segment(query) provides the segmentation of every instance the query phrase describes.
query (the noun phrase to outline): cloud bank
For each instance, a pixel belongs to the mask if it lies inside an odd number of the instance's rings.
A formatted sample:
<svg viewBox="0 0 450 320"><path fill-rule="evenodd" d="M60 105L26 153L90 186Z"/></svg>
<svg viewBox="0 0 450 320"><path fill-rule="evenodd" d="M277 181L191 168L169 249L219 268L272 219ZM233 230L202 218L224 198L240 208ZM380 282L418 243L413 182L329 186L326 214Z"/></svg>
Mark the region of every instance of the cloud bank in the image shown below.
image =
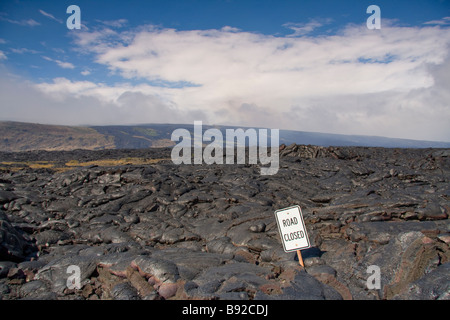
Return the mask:
<svg viewBox="0 0 450 320"><path fill-rule="evenodd" d="M29 101L20 95L14 99L17 108L6 113L9 117L26 109L34 121L76 124L139 123L184 123L199 119L208 124L223 124L349 134L359 134L430 140L450 141L450 55L450 32L441 25L425 25L421 27L401 27L384 23L381 30L369 30L364 26L350 25L332 35L308 36L308 32L328 22L311 21L306 24L286 24L294 33L287 36L275 36L248 32L229 27L216 30L182 30L145 26L133 30L119 31L105 24L100 28L74 33L73 40L77 53L91 57L93 61L107 68L110 74L123 79L120 83L99 83L92 81L74 81L67 78L56 78L49 82L24 84L39 103ZM0 92L3 105L11 92ZM8 90L2 85L0 91Z"/></svg>
<svg viewBox="0 0 450 320"><path fill-rule="evenodd" d="M63 22L62 20L57 18L51 14L44 11L45 10L39 9L39 12L44 16L50 19L62 24Z"/></svg>

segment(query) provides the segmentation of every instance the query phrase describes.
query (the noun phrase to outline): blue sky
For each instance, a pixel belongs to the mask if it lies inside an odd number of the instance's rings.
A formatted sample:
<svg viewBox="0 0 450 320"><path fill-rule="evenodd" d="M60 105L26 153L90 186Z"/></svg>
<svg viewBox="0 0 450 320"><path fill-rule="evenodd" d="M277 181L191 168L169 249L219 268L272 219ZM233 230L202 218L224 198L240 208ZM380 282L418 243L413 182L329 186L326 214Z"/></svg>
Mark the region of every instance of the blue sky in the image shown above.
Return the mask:
<svg viewBox="0 0 450 320"><path fill-rule="evenodd" d="M286 1L217 1L16 1L2 0L0 4L0 120L78 125L83 124L181 123L199 120L209 124L224 124L349 134L360 134L431 140L450 141L450 61L450 0L406 1ZM81 10L81 30L70 30L66 28L67 6L77 4ZM369 30L366 25L368 5L377 4L381 10L381 30Z"/></svg>

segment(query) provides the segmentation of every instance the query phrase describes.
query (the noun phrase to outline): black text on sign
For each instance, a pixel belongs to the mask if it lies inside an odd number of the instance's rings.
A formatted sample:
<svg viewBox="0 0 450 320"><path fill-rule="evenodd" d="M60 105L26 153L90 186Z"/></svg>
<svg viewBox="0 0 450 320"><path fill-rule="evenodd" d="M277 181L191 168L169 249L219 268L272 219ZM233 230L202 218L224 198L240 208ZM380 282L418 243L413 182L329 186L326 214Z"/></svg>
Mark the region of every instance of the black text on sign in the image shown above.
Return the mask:
<svg viewBox="0 0 450 320"><path fill-rule="evenodd" d="M285 252L289 252L309 248L310 244L304 223L300 206L293 206L288 208L282 209L275 211L275 214L283 245Z"/></svg>

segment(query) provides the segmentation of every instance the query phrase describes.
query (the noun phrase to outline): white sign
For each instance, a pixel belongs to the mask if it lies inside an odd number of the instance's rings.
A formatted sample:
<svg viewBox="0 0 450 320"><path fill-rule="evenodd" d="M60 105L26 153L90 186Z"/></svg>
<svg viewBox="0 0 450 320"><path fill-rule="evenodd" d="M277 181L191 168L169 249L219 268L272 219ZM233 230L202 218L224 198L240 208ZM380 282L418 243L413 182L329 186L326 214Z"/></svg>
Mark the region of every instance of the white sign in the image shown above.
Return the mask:
<svg viewBox="0 0 450 320"><path fill-rule="evenodd" d="M275 211L276 220L281 237L283 246L285 252L289 252L309 248L310 245L305 225L303 219L301 209L298 205L286 208Z"/></svg>

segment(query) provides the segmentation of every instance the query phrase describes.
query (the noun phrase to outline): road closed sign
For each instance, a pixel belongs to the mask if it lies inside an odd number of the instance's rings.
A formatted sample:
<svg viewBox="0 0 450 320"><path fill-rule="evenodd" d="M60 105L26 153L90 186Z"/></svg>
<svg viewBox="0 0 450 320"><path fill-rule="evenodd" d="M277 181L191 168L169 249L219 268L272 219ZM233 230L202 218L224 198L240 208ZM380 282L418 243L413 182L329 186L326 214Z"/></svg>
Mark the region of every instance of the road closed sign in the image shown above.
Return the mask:
<svg viewBox="0 0 450 320"><path fill-rule="evenodd" d="M309 248L310 245L305 225L303 219L301 209L298 205L286 208L275 211L275 214L277 223L281 237L282 242L285 252L289 252Z"/></svg>

